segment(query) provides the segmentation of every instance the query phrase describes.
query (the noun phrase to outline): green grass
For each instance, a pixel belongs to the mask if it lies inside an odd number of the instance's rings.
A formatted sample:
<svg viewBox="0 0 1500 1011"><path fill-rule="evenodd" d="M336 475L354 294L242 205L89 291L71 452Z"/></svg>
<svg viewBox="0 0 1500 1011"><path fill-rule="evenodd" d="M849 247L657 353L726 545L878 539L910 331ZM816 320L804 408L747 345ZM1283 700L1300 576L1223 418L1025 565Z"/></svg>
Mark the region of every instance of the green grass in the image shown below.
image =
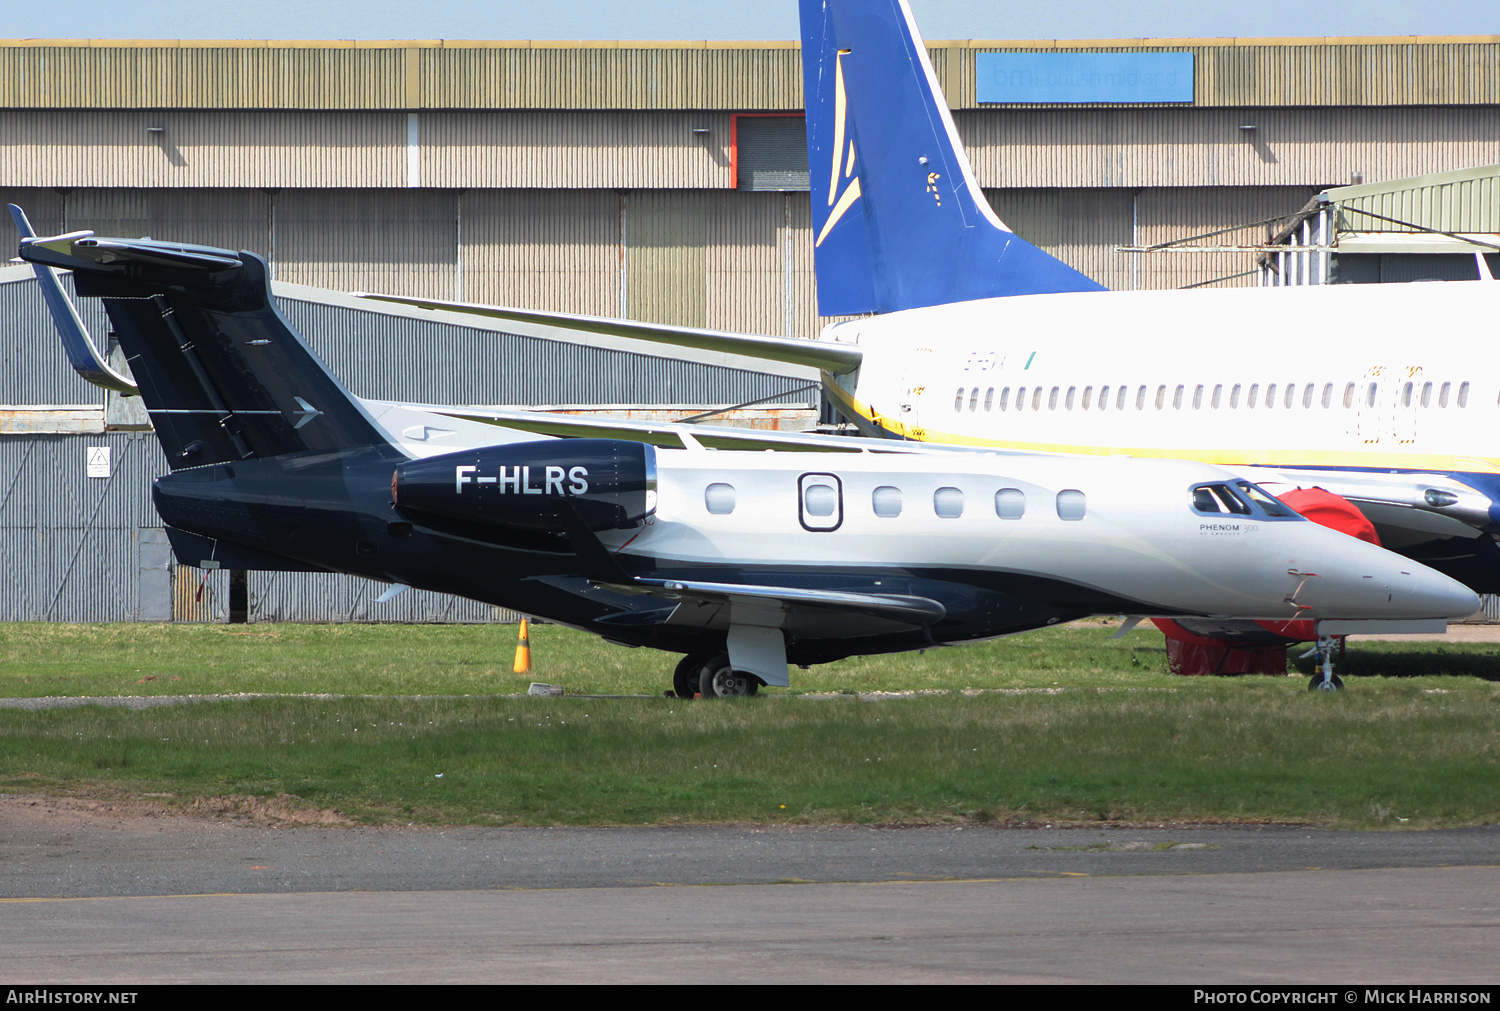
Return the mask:
<svg viewBox="0 0 1500 1011"><path fill-rule="evenodd" d="M509 673L514 628L448 626L0 626L0 694L334 693L367 697L227 700L139 711L100 707L0 712L0 791L151 799L183 809L215 797L277 799L368 823L645 824L662 822L913 823L1283 822L1351 826L1449 826L1500 819L1500 694L1493 646L1376 644L1351 651L1347 670L1385 673L1349 678L1349 690L1334 696L1306 692L1304 678L1177 678L1166 674L1159 636L1143 631L1112 641L1106 628L1059 629L971 647L852 661L794 674L794 691L843 693L948 688L948 694L876 702L783 697L699 703L660 698L673 658L652 651L620 649L554 626L532 628L536 670L530 677ZM564 684L572 693L655 694L657 698L511 698L532 679Z"/></svg>

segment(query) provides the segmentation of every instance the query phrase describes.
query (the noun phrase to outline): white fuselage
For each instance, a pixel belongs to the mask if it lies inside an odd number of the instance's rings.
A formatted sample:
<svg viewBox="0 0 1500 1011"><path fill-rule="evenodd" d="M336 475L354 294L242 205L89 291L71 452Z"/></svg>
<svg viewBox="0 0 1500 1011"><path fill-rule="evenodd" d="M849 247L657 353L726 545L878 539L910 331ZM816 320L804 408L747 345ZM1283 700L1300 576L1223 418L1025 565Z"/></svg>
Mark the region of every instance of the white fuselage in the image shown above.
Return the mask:
<svg viewBox="0 0 1500 1011"><path fill-rule="evenodd" d="M1362 468L1446 472L1500 472L1500 376L1485 364L1500 298L1500 283L1473 282L1032 295L967 302L898 312L832 325L822 339L859 344L864 356L858 373L834 380L840 405L887 433L916 440L1075 453L1184 458L1229 465Z"/></svg>
<svg viewBox="0 0 1500 1011"><path fill-rule="evenodd" d="M1205 514L1192 508L1192 486L1235 479L1220 468L1189 462L974 454L963 458L863 453L761 453L667 450L658 452L656 513L644 529L605 535L612 548L653 558L657 570L677 566L845 572L903 571L983 585L993 576L1038 577L1149 605L1152 612L1257 618L1426 618L1470 613L1478 603L1471 592L1446 577L1388 552L1293 516Z"/></svg>

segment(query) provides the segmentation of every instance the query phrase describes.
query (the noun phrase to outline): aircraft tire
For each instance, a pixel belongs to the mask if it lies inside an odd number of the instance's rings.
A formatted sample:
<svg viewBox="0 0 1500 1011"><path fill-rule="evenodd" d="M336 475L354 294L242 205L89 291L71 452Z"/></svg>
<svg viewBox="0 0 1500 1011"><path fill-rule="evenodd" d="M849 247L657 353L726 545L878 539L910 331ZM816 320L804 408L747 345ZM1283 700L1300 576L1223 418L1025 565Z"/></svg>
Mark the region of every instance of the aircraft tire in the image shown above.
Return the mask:
<svg viewBox="0 0 1500 1011"><path fill-rule="evenodd" d="M699 685L701 672L711 658L703 655L690 655L683 656L676 667L673 677L673 685L675 694L678 698L691 699L701 690Z"/></svg>
<svg viewBox="0 0 1500 1011"><path fill-rule="evenodd" d="M712 659L704 667L699 679L699 690L704 698L725 698L753 696L757 693L760 683L759 678L745 672L734 670L730 665L727 654L720 654Z"/></svg>
<svg viewBox="0 0 1500 1011"><path fill-rule="evenodd" d="M1312 676L1309 683L1308 690L1313 691L1323 690L1329 692L1337 691L1343 689L1343 682L1336 674L1331 677L1331 686L1325 687L1323 684L1323 678L1321 672Z"/></svg>

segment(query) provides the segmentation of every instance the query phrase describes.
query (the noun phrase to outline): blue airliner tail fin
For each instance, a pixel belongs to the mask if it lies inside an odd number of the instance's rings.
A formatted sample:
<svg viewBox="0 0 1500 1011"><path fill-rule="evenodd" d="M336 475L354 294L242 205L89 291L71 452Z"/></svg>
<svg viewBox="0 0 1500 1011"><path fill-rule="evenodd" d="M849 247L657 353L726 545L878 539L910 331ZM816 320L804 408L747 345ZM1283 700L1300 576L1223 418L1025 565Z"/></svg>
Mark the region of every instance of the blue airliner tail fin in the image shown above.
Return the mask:
<svg viewBox="0 0 1500 1011"><path fill-rule="evenodd" d="M906 0L801 0L801 23L816 270L820 314L835 315L882 312L1006 295L1103 290L1101 285L1015 235L994 214L974 178Z"/></svg>

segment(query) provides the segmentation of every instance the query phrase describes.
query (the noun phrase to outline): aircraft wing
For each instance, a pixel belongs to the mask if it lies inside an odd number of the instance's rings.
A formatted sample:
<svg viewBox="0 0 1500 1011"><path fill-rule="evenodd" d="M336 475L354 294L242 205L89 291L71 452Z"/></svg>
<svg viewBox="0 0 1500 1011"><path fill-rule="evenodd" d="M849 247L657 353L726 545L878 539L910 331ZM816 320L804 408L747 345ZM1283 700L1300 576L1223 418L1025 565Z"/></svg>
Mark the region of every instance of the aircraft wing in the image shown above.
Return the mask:
<svg viewBox="0 0 1500 1011"><path fill-rule="evenodd" d="M604 417L501 408L478 408L366 401L373 408L393 407L524 432L567 438L609 438L645 442L664 448L736 449L817 452L863 452L924 455L947 454L1036 457L1061 455L1027 450L1012 450L873 438L837 436L812 432L785 432L692 423L632 421Z"/></svg>
<svg viewBox="0 0 1500 1011"><path fill-rule="evenodd" d="M774 586L672 580L636 579L629 586L667 599L721 605L746 601L785 608L806 607L857 614L917 626L929 625L946 617L946 608L939 602L926 597L906 595L893 595Z"/></svg>
<svg viewBox="0 0 1500 1011"><path fill-rule="evenodd" d="M854 372L862 362L862 352L857 346L827 342L735 333L630 320L400 296L355 292L357 297L433 310L440 310L553 327L572 331L630 338L674 346L734 354L814 368L835 374Z"/></svg>

